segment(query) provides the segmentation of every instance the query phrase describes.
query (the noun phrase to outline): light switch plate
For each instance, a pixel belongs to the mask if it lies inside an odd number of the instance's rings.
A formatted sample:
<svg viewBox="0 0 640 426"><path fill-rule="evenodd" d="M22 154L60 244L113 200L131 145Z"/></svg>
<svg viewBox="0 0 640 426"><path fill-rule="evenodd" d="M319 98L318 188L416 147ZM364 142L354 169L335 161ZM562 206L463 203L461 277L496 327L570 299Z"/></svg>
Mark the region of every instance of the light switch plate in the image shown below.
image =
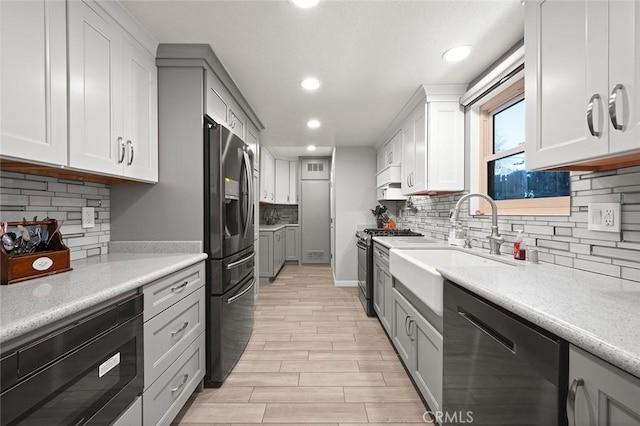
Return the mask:
<svg viewBox="0 0 640 426"><path fill-rule="evenodd" d="M619 233L621 230L621 203L590 203L588 206L588 229L594 231L611 232L615 232Z"/></svg>
<svg viewBox="0 0 640 426"><path fill-rule="evenodd" d="M82 228L91 228L95 227L95 208L93 207L83 207L82 210Z"/></svg>

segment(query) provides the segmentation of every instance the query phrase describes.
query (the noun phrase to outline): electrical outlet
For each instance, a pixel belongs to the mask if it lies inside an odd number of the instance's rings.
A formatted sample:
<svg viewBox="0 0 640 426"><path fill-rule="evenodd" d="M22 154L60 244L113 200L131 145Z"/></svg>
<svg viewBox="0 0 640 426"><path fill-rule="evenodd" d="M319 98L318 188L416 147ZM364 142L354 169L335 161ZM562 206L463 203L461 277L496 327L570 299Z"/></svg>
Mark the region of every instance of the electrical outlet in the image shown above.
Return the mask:
<svg viewBox="0 0 640 426"><path fill-rule="evenodd" d="M611 232L615 232L619 233L621 229L621 205L618 203L592 203L588 205L588 229L594 231Z"/></svg>
<svg viewBox="0 0 640 426"><path fill-rule="evenodd" d="M95 227L95 208L93 207L83 207L82 210L82 228L91 228Z"/></svg>

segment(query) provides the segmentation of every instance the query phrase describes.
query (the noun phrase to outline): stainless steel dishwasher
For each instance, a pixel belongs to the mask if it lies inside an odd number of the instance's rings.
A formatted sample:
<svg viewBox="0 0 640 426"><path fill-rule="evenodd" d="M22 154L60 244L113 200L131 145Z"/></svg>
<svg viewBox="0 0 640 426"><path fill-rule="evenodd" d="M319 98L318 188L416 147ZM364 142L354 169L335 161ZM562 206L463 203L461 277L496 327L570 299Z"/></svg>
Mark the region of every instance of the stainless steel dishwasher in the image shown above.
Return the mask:
<svg viewBox="0 0 640 426"><path fill-rule="evenodd" d="M538 425L542 426L567 425L566 405L568 376L568 342L446 280L444 290L443 411L440 415L440 424L507 425Z"/></svg>

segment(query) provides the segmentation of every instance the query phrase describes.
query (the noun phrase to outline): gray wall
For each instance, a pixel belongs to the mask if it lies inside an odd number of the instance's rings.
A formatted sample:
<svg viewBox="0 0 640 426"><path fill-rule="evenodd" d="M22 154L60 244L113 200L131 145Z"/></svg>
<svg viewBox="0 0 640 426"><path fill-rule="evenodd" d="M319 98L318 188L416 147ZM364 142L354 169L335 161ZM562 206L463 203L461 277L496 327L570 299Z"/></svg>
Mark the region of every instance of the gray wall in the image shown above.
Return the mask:
<svg viewBox="0 0 640 426"><path fill-rule="evenodd" d="M373 209L377 205L376 194L376 150L372 147L336 147L335 156L335 265L334 277L336 281L357 282L357 253L355 235L358 225L375 224L375 220L369 209Z"/></svg>
<svg viewBox="0 0 640 426"><path fill-rule="evenodd" d="M203 97L203 68L182 68L160 67L158 71L158 95L159 105L158 114L159 136L159 181L156 185L142 184L133 184L111 185L112 208L111 212L113 228L111 235L113 241L203 241Z"/></svg>
<svg viewBox="0 0 640 426"><path fill-rule="evenodd" d="M59 221L64 220L61 230L64 242L70 250L71 260L79 259L107 253L110 236L110 187L103 184L16 173L0 170L0 221L20 221L24 217L30 220L37 215L40 220L48 216ZM81 227L81 207L94 207L96 214L95 227L86 229Z"/></svg>
<svg viewBox="0 0 640 426"><path fill-rule="evenodd" d="M535 245L540 252L540 261L640 282L640 166L603 172L581 172L572 174L571 216L500 216L499 228L507 241L502 250L510 251L517 231L522 229L530 248ZM405 202L398 202L400 226L420 231L430 237L440 240L447 239L449 227L449 212L461 194L434 197L413 197L413 202L418 208L417 212L408 211ZM594 232L587 230L587 205L591 202L622 202L622 241L617 233ZM469 218L465 207L461 216L464 226L470 228L469 235L479 240L484 248L489 249L485 237L490 231L490 217Z"/></svg>

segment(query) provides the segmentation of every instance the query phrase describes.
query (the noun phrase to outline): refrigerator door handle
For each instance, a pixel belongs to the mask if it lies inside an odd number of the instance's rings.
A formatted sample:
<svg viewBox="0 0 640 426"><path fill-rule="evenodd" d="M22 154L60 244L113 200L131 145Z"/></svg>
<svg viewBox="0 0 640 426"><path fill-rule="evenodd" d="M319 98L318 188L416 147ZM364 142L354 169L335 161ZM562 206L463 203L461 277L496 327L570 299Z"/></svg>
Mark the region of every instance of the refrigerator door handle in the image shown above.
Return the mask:
<svg viewBox="0 0 640 426"><path fill-rule="evenodd" d="M248 235L249 227L252 220L253 211L254 207L253 192L253 185L252 168L248 153L245 150L243 153L243 160L244 160L247 179L248 194L247 195L248 198L247 203L247 212L245 225L244 230L244 238L246 239Z"/></svg>
<svg viewBox="0 0 640 426"><path fill-rule="evenodd" d="M227 270L230 270L234 268L239 265L243 264L247 262L255 257L255 253L256 252L252 253L248 256L242 259L235 262L233 262L227 265Z"/></svg>

